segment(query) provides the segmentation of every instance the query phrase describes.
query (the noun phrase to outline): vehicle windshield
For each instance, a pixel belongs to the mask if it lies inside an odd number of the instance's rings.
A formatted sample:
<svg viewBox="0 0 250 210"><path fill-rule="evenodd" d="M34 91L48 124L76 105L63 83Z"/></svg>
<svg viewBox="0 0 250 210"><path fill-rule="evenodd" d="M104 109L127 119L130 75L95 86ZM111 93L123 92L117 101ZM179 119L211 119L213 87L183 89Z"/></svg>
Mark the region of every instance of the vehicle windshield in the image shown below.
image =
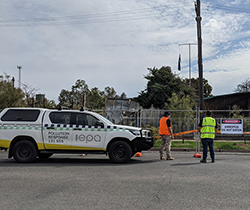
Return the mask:
<svg viewBox="0 0 250 210"><path fill-rule="evenodd" d="M106 123L112 125L114 124L106 118L101 115L96 113L99 117L100 118Z"/></svg>

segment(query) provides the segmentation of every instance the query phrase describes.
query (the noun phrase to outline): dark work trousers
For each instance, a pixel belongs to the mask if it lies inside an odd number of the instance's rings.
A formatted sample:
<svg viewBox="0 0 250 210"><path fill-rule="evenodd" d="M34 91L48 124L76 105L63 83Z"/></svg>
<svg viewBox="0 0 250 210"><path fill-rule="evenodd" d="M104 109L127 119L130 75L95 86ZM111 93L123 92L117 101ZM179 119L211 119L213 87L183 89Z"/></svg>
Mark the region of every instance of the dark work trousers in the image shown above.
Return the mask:
<svg viewBox="0 0 250 210"><path fill-rule="evenodd" d="M208 148L209 146L210 156L213 161L215 157L213 143L214 143L214 139L206 138L202 138L201 141L202 141L203 149L203 160L206 160L207 156Z"/></svg>

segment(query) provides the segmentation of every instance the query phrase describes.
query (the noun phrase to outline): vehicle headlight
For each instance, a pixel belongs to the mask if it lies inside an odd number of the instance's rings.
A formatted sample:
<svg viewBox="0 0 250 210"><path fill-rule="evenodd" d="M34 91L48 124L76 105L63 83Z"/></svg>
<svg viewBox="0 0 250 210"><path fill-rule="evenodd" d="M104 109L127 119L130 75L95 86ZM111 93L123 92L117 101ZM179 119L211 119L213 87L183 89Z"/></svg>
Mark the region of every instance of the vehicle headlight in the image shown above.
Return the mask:
<svg viewBox="0 0 250 210"><path fill-rule="evenodd" d="M148 137L152 137L153 135L152 131L147 129L143 129L142 132L142 136L147 138Z"/></svg>
<svg viewBox="0 0 250 210"><path fill-rule="evenodd" d="M130 130L130 132L136 136L141 136L141 135L140 131L136 130Z"/></svg>

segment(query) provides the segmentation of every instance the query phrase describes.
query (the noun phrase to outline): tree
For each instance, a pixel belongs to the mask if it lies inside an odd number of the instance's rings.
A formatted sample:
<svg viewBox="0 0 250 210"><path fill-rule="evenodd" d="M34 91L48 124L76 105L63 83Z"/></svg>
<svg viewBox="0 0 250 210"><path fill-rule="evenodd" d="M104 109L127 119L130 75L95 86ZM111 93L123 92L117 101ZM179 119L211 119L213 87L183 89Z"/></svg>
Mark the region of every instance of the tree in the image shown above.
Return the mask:
<svg viewBox="0 0 250 210"><path fill-rule="evenodd" d="M88 95L90 91L89 90L88 86L84 80L78 79L75 84L76 85L73 85L71 89L72 103L72 109L74 104L77 105L77 109L78 107L78 105L83 106L85 105L86 106L84 98Z"/></svg>
<svg viewBox="0 0 250 210"><path fill-rule="evenodd" d="M187 96L183 95L182 96L175 94L177 93L173 93L171 98L168 99L168 103L169 102L164 108L170 110L187 110L192 111L194 106L194 102L190 97L188 94Z"/></svg>
<svg viewBox="0 0 250 210"><path fill-rule="evenodd" d="M147 86L145 90L141 91L139 95L135 100L140 103L140 105L144 108L149 108L153 105L155 108L159 108L162 109L171 97L173 93L180 94L188 95L192 94L192 88L188 88L190 87L184 82L181 79L177 74L172 73L171 69L168 65L167 67L161 67L160 69L154 68L153 69L149 68L148 67L149 73L144 78L148 80Z"/></svg>
<svg viewBox="0 0 250 210"><path fill-rule="evenodd" d="M237 86L234 90L234 92L238 93L249 92L250 92L250 79L248 78L249 79L245 79L242 83L237 85Z"/></svg>
<svg viewBox="0 0 250 210"><path fill-rule="evenodd" d="M45 108L51 109L56 108L56 104L54 100L48 100L46 97L45 99Z"/></svg>
<svg viewBox="0 0 250 210"><path fill-rule="evenodd" d="M125 93L123 92L120 97L122 99L126 99L127 97Z"/></svg>
<svg viewBox="0 0 250 210"><path fill-rule="evenodd" d="M44 98L45 102L41 103L40 101L36 101L35 98L37 96L36 92L40 89L33 87L27 83L22 83L22 89L16 88L14 86L14 77L10 82L9 77L11 77L4 72L5 76L5 80L1 81L0 82L0 100L1 106L0 104L0 109L7 107L12 107L16 106L23 107L38 107L53 108L57 107L55 101ZM1 79L3 79L3 76L0 76Z"/></svg>
<svg viewBox="0 0 250 210"><path fill-rule="evenodd" d="M69 107L72 103L72 96L70 91L63 89L62 89L58 97L59 104L60 106L64 106Z"/></svg>
<svg viewBox="0 0 250 210"><path fill-rule="evenodd" d="M184 126L188 126L193 125L194 121L189 119L194 119L194 115L195 113L193 110L194 105L194 101L191 99L189 95L185 96L186 95L180 96L179 94L179 96L175 93L173 93L171 98L167 100L169 101L168 105L167 103L165 108L169 110L179 110L171 113L171 116L173 123L174 124L181 127L181 131L183 132L184 130ZM184 142L184 134L183 136L183 144Z"/></svg>
<svg viewBox="0 0 250 210"><path fill-rule="evenodd" d="M71 91L70 91L63 89L61 91L58 98L59 104L59 105L63 106L70 107L73 109L79 109L79 106L84 106L84 100L90 91L89 92L88 86L84 80L78 79L72 87L71 86Z"/></svg>
<svg viewBox="0 0 250 210"><path fill-rule="evenodd" d="M212 89L214 89L212 87L204 77L203 80L203 96L205 97L209 97L214 95L210 94L212 93ZM199 98L199 78L191 78L191 86L194 90L194 96L195 98ZM189 79L185 78L187 79L184 79L184 81L188 86L189 84Z"/></svg>
<svg viewBox="0 0 250 210"><path fill-rule="evenodd" d="M33 107L34 105L34 99L36 95L36 93L39 89L38 88L34 88L30 85L26 83L23 83L22 85L22 89L24 93L26 98L26 102L28 107Z"/></svg>
<svg viewBox="0 0 250 210"><path fill-rule="evenodd" d="M114 88L112 87L107 86L106 88L105 86L104 93L103 97L106 98L117 98L118 96L117 97L116 92Z"/></svg>
<svg viewBox="0 0 250 210"><path fill-rule="evenodd" d="M24 96L25 96L21 89L18 88L18 89L14 87L12 83L8 81L1 81L0 84L0 109L3 109L9 107L14 107L16 106L21 107L25 107L26 105L25 101L24 100Z"/></svg>
<svg viewBox="0 0 250 210"><path fill-rule="evenodd" d="M104 91L99 90L96 86L90 90L89 90L88 86L84 80L78 79L75 83L71 88L71 91L66 90L62 89L58 97L59 103L58 105L63 106L69 107L73 109L80 109L82 105L83 106L90 109L101 109L103 108L105 104L105 100L108 98L113 98L118 97L114 88L112 87L105 87ZM124 92L121 96L125 97L127 96Z"/></svg>
<svg viewBox="0 0 250 210"><path fill-rule="evenodd" d="M87 102L86 106L91 109L102 109L103 106L104 108L105 102L103 96L102 98L103 92L101 91L96 87L94 87L94 89L93 87L87 96Z"/></svg>

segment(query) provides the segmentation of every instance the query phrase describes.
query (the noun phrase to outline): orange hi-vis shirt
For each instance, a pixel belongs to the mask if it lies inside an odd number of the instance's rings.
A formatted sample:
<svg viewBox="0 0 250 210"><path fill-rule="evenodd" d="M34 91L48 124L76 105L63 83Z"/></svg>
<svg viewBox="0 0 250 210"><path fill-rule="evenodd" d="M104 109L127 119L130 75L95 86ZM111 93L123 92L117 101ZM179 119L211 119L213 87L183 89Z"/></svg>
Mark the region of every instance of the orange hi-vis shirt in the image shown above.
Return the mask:
<svg viewBox="0 0 250 210"><path fill-rule="evenodd" d="M159 126L159 134L162 135L171 135L169 128L167 124L167 119L168 121L169 117L163 117L160 119ZM172 124L170 121L170 128L172 128Z"/></svg>

